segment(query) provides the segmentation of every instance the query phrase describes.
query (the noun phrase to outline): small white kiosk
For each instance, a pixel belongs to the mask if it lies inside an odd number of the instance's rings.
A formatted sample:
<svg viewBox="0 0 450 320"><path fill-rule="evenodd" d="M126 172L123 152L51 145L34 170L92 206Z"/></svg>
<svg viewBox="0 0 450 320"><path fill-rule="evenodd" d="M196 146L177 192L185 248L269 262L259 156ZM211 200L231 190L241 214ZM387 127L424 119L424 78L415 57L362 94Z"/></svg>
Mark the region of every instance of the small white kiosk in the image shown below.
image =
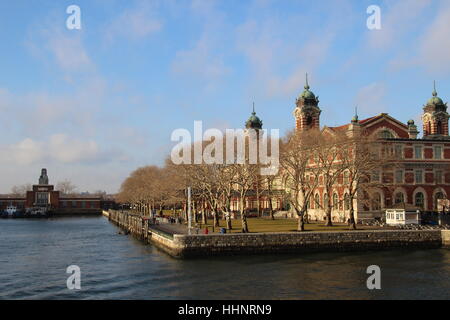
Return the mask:
<svg viewBox="0 0 450 320"><path fill-rule="evenodd" d="M398 225L417 224L421 224L420 212L421 214L420 208L412 205L406 204L397 204L390 209L386 209L386 224L391 225Z"/></svg>

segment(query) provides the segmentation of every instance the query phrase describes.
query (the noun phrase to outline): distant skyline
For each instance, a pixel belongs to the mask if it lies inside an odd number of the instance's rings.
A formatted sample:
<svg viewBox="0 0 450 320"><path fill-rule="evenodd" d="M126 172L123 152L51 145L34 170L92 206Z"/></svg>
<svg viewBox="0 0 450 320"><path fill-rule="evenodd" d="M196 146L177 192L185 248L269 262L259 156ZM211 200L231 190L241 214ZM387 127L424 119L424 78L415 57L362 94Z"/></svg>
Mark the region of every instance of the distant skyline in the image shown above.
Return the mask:
<svg viewBox="0 0 450 320"><path fill-rule="evenodd" d="M384 112L403 122L414 119L420 131L422 107L431 96L435 79L438 94L445 102L450 100L450 2L446 0L397 0L381 1L341 0L337 1L251 0L151 0L147 1L91 0L55 1L51 0L0 2L0 153L0 193L9 193L12 186L37 182L41 168L47 168L51 184L67 179L78 186L79 191L103 190L117 192L122 182L135 168L150 164L161 165L173 146L169 136L177 128L193 129L194 120L202 120L205 128L242 128L252 111L252 102L266 129L280 129L281 135L294 127L293 111L296 97L302 92L307 71L311 90L320 98L321 125L336 126L350 122L357 105L360 120ZM74 4L81 8L82 30L66 29L66 7ZM377 4L381 9L381 30L368 30L366 8Z"/></svg>

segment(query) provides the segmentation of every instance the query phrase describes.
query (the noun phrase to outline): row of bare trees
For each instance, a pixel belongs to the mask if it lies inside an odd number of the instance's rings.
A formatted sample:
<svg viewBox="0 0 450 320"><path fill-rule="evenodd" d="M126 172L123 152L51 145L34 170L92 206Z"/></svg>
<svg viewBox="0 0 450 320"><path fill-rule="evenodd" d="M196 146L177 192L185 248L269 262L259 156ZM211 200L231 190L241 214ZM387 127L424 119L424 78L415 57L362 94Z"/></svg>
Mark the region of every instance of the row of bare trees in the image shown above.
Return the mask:
<svg viewBox="0 0 450 320"><path fill-rule="evenodd" d="M238 198L242 232L249 232L247 220L246 201L251 193L255 193L258 201L262 191L268 200L270 216L273 220L272 200L275 182L279 178L283 183L283 190L291 208L298 217L298 230L303 231L307 214L317 188L321 187L328 196L322 204L315 203L316 207L321 206L325 213L327 227L332 225L332 212L334 204L331 196L339 179L345 176L344 186L348 191L347 195L350 206L350 216L351 228L356 228L354 213L354 200L374 186L370 178L373 171L387 165L393 165L393 160L386 157L382 159L373 152L374 148L378 148L379 142L363 135L355 139L342 134L327 134L314 129L304 132L293 131L279 141L280 153L279 157L280 169L277 175L261 175L261 164L250 164L247 151L244 163L210 163L185 164L175 165L169 158L163 168L149 166L137 169L123 182L118 198L119 201L137 205L142 212L147 213L156 208L160 210L167 206L183 206L187 212L185 190L190 186L192 191L192 208L196 219L200 216L203 224L207 223L208 215L212 217L214 226L219 226L220 217L226 220L227 229L231 229L231 204L233 198ZM201 142L201 149L205 151L206 143ZM192 145L191 152L196 146ZM191 156L191 163L195 161Z"/></svg>
<svg viewBox="0 0 450 320"><path fill-rule="evenodd" d="M343 133L337 132L332 134L312 130L304 132L291 132L282 143L281 157L280 161L290 202L298 217L298 231L304 231L305 218L311 203L325 211L325 226L332 226L332 210L341 206L343 201L347 201L349 208L349 220L350 228L356 229L354 199L360 202L371 201L365 196L376 188L382 187L380 182L375 182L371 177L373 173L384 168L394 169L398 164L398 159L391 153L383 152L383 143L375 137L362 134L352 138ZM335 192L337 184L346 189L346 197L334 202L332 196ZM318 187L323 189L324 198L322 203L315 201L314 195Z"/></svg>
<svg viewBox="0 0 450 320"><path fill-rule="evenodd" d="M77 186L73 184L70 180L64 179L66 180L61 181L57 183L55 189L66 195L75 194L77 191ZM25 184L21 185L16 185L11 188L11 194L13 195L20 196L24 196L27 192L32 190L32 184ZM101 191L98 191L94 193L96 194Z"/></svg>

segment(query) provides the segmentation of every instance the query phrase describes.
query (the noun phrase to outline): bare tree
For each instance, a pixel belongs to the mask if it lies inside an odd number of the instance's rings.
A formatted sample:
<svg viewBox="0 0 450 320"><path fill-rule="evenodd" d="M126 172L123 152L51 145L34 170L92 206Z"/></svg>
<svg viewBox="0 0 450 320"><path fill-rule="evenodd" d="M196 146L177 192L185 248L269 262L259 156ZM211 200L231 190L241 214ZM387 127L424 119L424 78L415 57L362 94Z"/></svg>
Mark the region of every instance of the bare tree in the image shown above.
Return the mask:
<svg viewBox="0 0 450 320"><path fill-rule="evenodd" d="M314 163L320 168L321 184L323 184L325 192L324 206L326 218L326 226L332 226L332 216L331 214L334 207L340 203L333 202L333 190L338 180L346 168L346 164L343 160L342 155L342 148L346 145L347 137L343 134L338 133L334 135L329 135L321 134L319 137L319 143L314 153Z"/></svg>
<svg viewBox="0 0 450 320"><path fill-rule="evenodd" d="M383 165L384 160L380 159L372 150L378 145L375 140L369 137L364 135L353 138L348 138L345 144L342 144L340 150L343 167L343 184L347 186L348 190L348 194L344 198L344 202L349 208L349 225L350 229L356 229L356 223L354 213L354 200L358 198L358 192L363 199L365 193L374 185L373 180L371 183L371 176L375 170L380 169Z"/></svg>
<svg viewBox="0 0 450 320"><path fill-rule="evenodd" d="M60 191L61 193L66 195L70 194L74 194L76 192L77 188L72 182L67 179L63 180L65 181L61 181L56 184L56 190Z"/></svg>
<svg viewBox="0 0 450 320"><path fill-rule="evenodd" d="M24 184L22 185L13 186L10 192L14 195L22 196L26 195L26 192L32 190L32 185L30 184Z"/></svg>
<svg viewBox="0 0 450 320"><path fill-rule="evenodd" d="M315 163L311 157L312 153L317 149L319 136L319 132L311 130L306 132L291 132L281 144L281 152L280 163L285 184L287 191L287 197L289 202L295 211L298 218L298 231L304 231L304 217L307 210L310 199L319 181L319 175L321 168Z"/></svg>

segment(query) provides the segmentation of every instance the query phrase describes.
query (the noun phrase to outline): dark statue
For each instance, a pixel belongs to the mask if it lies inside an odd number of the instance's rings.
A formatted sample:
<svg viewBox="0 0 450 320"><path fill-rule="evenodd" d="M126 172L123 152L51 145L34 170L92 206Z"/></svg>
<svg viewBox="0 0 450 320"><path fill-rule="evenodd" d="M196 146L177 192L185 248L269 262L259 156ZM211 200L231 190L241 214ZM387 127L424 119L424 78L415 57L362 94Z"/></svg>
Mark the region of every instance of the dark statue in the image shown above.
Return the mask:
<svg viewBox="0 0 450 320"><path fill-rule="evenodd" d="M39 179L39 185L47 185L49 184L49 180L47 174L47 169L43 168L45 169L42 169L40 178Z"/></svg>

